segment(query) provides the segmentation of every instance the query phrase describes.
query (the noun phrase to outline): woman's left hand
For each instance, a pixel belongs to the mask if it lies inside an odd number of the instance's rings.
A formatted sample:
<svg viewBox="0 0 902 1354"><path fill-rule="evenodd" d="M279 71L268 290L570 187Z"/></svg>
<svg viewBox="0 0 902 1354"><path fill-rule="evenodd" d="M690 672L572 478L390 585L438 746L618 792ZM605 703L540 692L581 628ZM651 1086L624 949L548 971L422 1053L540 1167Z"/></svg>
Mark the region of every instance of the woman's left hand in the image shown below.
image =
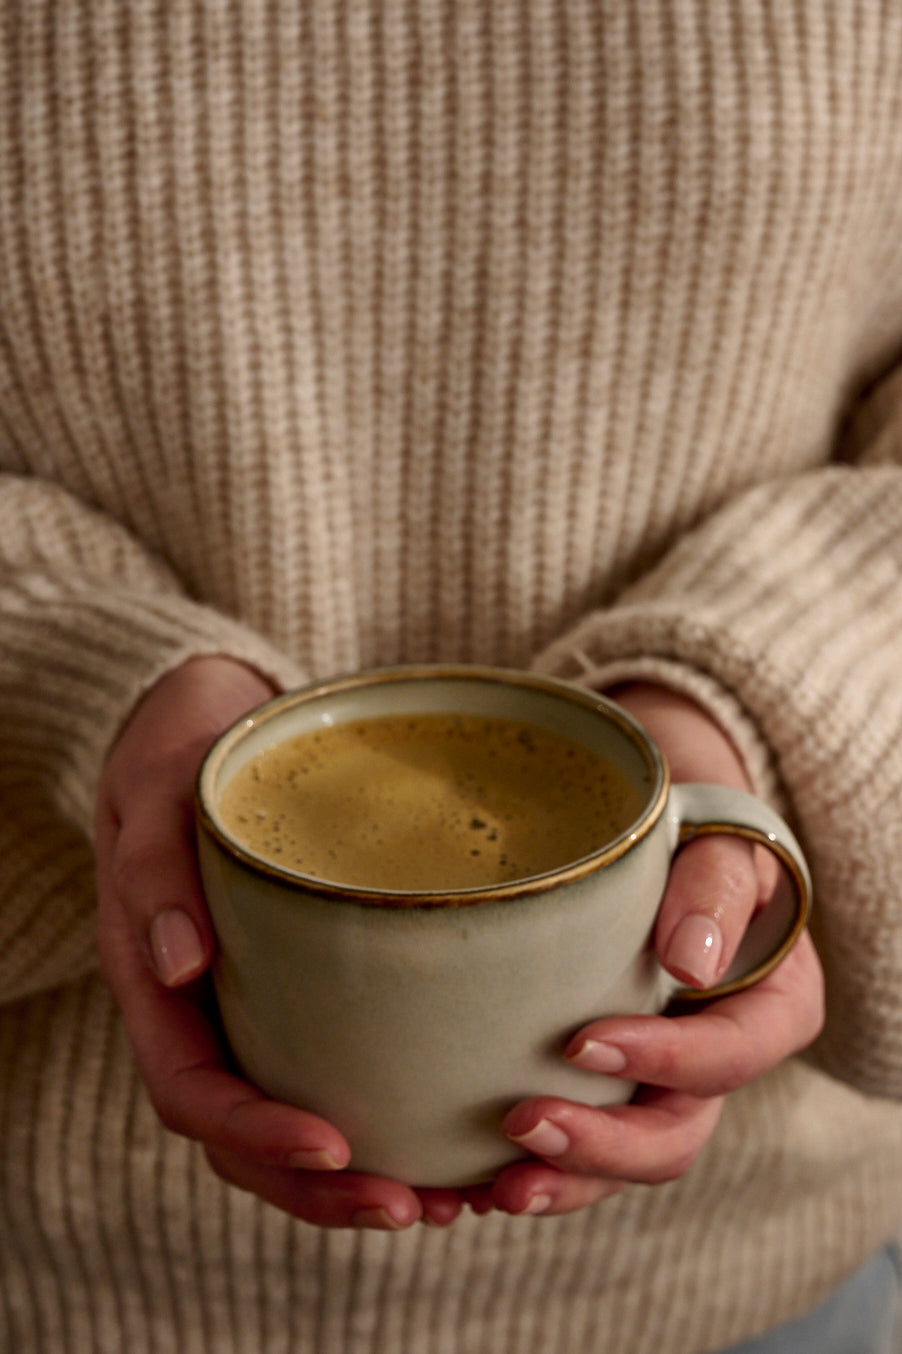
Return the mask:
<svg viewBox="0 0 902 1354"><path fill-rule="evenodd" d="M511 1109L503 1123L504 1132L534 1156L504 1169L491 1184L466 1192L469 1203L477 1212L495 1208L515 1214L563 1214L622 1191L630 1182L653 1184L675 1179L690 1167L714 1130L725 1095L759 1077L815 1039L823 1023L823 976L813 943L805 931L786 959L756 986L685 1015L607 1018L588 1025L571 1039L564 1056L582 1068L641 1084L631 1103L599 1109L551 1097L529 1098ZM729 967L750 918L773 880L772 858L737 838L716 836L691 841L676 857L657 921L655 943L662 965L688 985L702 989L715 985ZM696 703L652 683L620 688L614 696L647 728L667 756L673 780L715 782L750 789L741 759L723 730Z"/></svg>

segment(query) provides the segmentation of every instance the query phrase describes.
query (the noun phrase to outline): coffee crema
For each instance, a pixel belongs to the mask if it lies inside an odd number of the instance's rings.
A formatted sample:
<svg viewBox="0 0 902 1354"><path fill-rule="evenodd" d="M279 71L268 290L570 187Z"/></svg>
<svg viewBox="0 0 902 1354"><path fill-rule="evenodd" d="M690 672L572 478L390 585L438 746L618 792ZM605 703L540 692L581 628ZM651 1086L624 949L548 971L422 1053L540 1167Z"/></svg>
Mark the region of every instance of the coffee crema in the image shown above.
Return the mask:
<svg viewBox="0 0 902 1354"><path fill-rule="evenodd" d="M616 764L580 743L530 723L480 715L428 713L378 716L327 726L295 736L257 755L239 770L221 794L220 815L229 833L249 850L279 866L338 885L388 892L449 892L495 886L551 872L598 851L620 836L642 813L639 793Z"/></svg>

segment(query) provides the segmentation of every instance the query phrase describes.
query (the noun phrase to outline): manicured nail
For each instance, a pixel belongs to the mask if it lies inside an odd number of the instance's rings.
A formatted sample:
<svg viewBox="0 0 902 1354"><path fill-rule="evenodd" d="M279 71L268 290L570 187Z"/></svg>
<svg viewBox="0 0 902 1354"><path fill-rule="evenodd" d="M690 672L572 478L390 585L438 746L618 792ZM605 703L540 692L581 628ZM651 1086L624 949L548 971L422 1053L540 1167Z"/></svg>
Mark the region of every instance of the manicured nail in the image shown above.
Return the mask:
<svg viewBox="0 0 902 1354"><path fill-rule="evenodd" d="M570 1145L569 1137L560 1127L546 1120L540 1120L536 1126L524 1134L507 1134L509 1138L534 1154L545 1157L556 1157L567 1151Z"/></svg>
<svg viewBox="0 0 902 1354"><path fill-rule="evenodd" d="M543 1193L532 1196L525 1208L521 1209L516 1216L536 1215L540 1215L546 1212L553 1202L552 1196L546 1193Z"/></svg>
<svg viewBox="0 0 902 1354"><path fill-rule="evenodd" d="M385 1207L373 1207L360 1209L352 1215L351 1225L356 1228L362 1228L397 1231L405 1229L409 1224L395 1219Z"/></svg>
<svg viewBox="0 0 902 1354"><path fill-rule="evenodd" d="M200 973L205 963L205 956L198 931L191 917L181 909L171 908L157 915L150 928L149 939L152 958L159 979L165 986L175 986Z"/></svg>
<svg viewBox="0 0 902 1354"><path fill-rule="evenodd" d="M703 989L713 983L717 975L723 948L723 936L717 923L703 914L689 914L680 922L671 938L664 957L665 967L677 976L695 986Z"/></svg>
<svg viewBox="0 0 902 1354"><path fill-rule="evenodd" d="M312 1170L333 1171L342 1169L340 1164L326 1149L312 1149L310 1150L297 1150L290 1154L287 1164L292 1168L302 1170Z"/></svg>
<svg viewBox="0 0 902 1354"><path fill-rule="evenodd" d="M566 1056L568 1061L589 1071L612 1075L623 1071L627 1065L627 1057L621 1048L606 1042L588 1039L573 1053Z"/></svg>

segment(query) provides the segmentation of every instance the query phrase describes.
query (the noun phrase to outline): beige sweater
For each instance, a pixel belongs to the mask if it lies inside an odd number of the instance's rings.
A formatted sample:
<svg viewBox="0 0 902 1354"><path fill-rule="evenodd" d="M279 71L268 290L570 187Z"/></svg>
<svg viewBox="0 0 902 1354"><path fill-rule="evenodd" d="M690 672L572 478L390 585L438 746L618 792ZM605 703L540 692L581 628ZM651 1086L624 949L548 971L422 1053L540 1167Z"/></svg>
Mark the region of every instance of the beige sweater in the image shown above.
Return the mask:
<svg viewBox="0 0 902 1354"><path fill-rule="evenodd" d="M810 1307L902 1219L902 365L902 97L902 6L853 0L404 0L8 0L0 9L0 1349L35 1354L699 1354ZM529 665L596 683L642 672L696 694L737 738L760 789L791 813L812 861L830 1000L827 1030L816 1050L732 1097L715 1138L686 1177L558 1220L463 1217L447 1231L318 1232L219 1182L197 1148L160 1127L135 1072L120 1020L96 973L90 836L93 799L103 753L140 692L186 655L240 655L285 683L368 664L442 658Z"/></svg>

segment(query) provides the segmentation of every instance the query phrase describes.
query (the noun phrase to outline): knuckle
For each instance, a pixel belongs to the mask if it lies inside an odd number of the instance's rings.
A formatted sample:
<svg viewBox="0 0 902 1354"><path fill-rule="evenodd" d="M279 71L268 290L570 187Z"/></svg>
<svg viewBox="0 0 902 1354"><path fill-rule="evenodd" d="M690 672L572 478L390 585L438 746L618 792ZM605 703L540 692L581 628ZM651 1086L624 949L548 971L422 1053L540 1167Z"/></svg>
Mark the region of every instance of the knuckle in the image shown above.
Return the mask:
<svg viewBox="0 0 902 1354"><path fill-rule="evenodd" d="M228 1184L243 1187L237 1177L230 1158L225 1154L209 1144L204 1144L202 1149L208 1164L215 1175L221 1180Z"/></svg>
<svg viewBox="0 0 902 1354"><path fill-rule="evenodd" d="M126 903L133 898L137 887L144 881L152 879L159 868L159 849L156 843L148 842L140 842L121 847L112 863L110 879L113 891L120 900Z"/></svg>
<svg viewBox="0 0 902 1354"><path fill-rule="evenodd" d="M166 1130L179 1136L191 1138L197 1136L190 1132L177 1098L166 1089L159 1089L151 1093L153 1106L161 1123Z"/></svg>
<svg viewBox="0 0 902 1354"><path fill-rule="evenodd" d="M722 1096L698 1102L691 1113L678 1113L666 1145L659 1158L654 1183L664 1183L683 1177L697 1161L719 1119L722 1105Z"/></svg>
<svg viewBox="0 0 902 1354"><path fill-rule="evenodd" d="M742 1088L762 1072L758 1041L748 1039L740 1027L724 1014L723 1035L714 1085L706 1088L709 1095L724 1096Z"/></svg>
<svg viewBox="0 0 902 1354"><path fill-rule="evenodd" d="M124 927L119 916L105 918L99 913L95 932L99 975L119 1005L124 1010L134 984L134 960L132 931Z"/></svg>
<svg viewBox="0 0 902 1354"><path fill-rule="evenodd" d="M223 1110L218 1133L219 1141L229 1146L233 1150L240 1150L256 1132L258 1140L258 1151L271 1155L270 1143L279 1141L279 1127L282 1107L272 1102L262 1102L258 1092L248 1086L237 1091L232 1100ZM278 1161L282 1159L283 1152L276 1150L272 1153ZM265 1135L264 1140L260 1140L260 1133Z"/></svg>
<svg viewBox="0 0 902 1354"><path fill-rule="evenodd" d="M700 898L713 915L750 910L757 896L758 886L752 853L748 843L728 836L711 836L696 840L698 872L696 889Z"/></svg>
<svg viewBox="0 0 902 1354"><path fill-rule="evenodd" d="M654 1183L668 1183L679 1179L686 1174L695 1163L701 1151L702 1143L698 1142L684 1148L668 1157L666 1161L662 1162L654 1177Z"/></svg>
<svg viewBox="0 0 902 1354"><path fill-rule="evenodd" d="M213 1139L214 1117L208 1117L205 1126L209 1130L209 1134L198 1130L198 1119L190 1098L186 1098L187 1079L194 1074L189 1066L181 1070L176 1069L148 1084L151 1101L160 1121L167 1130L179 1136L194 1140L205 1141Z"/></svg>
<svg viewBox="0 0 902 1354"><path fill-rule="evenodd" d="M718 1083L715 1089L718 1095L727 1095L741 1089L757 1076L761 1070L755 1058L747 1053L736 1050L727 1061L718 1078Z"/></svg>
<svg viewBox="0 0 902 1354"><path fill-rule="evenodd" d="M717 884L717 896L722 907L728 908L732 911L750 907L754 905L757 892L757 878L754 872L750 854L732 850L721 854Z"/></svg>
<svg viewBox="0 0 902 1354"><path fill-rule="evenodd" d="M676 1038L670 1038L654 1051L653 1064L642 1069L644 1080L652 1084L668 1087L679 1085L685 1076L685 1053L681 1044Z"/></svg>

